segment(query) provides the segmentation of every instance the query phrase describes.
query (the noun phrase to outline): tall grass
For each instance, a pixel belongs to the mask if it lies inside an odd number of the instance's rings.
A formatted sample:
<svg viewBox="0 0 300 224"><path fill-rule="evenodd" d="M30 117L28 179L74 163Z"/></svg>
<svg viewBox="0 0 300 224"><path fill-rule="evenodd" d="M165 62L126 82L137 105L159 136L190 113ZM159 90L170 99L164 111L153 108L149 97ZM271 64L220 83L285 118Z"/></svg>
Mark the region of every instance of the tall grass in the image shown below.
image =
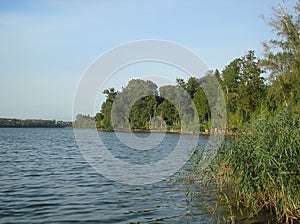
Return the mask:
<svg viewBox="0 0 300 224"><path fill-rule="evenodd" d="M223 195L228 186L232 189L232 194L229 199L236 208L246 208L250 209L251 213L249 218L254 217L262 211L273 213L277 221L289 223L299 222L300 218L300 112L295 110L284 109L271 118L266 115L262 115L250 125L245 134L240 134L236 136L220 150L215 162L209 167L214 171L210 174L217 180Z"/></svg>

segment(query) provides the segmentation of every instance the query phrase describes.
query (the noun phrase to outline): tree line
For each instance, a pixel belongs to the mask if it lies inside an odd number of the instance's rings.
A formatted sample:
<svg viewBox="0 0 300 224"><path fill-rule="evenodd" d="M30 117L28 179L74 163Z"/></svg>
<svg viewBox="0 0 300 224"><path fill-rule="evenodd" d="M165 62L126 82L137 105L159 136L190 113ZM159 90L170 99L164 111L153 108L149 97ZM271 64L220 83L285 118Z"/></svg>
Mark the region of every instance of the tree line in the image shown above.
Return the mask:
<svg viewBox="0 0 300 224"><path fill-rule="evenodd" d="M5 118L0 118L0 128L39 128L37 127L44 128L61 128L72 127L72 122L59 121L53 120L31 119L29 119L21 120L23 119Z"/></svg>
<svg viewBox="0 0 300 224"><path fill-rule="evenodd" d="M186 81L177 77L175 86L170 85L158 87L154 82L137 79L130 80L127 85L120 91L116 91L113 87L102 92L106 95L106 101L102 104L100 112L95 115L96 127L101 130L112 131L113 129L118 129L122 130L128 126L132 129L147 130L151 129L151 119L156 118L154 126L159 128L164 121L169 130L200 132L211 129L211 107L218 107L218 102L209 102L207 94L215 94L217 87L211 81L213 77L217 79L226 103L227 124L226 131L235 131L240 130L252 120L256 118L262 112L267 111L271 114L283 107L290 107L299 108L299 78L294 70L300 69L295 66L291 69L277 76L270 70L273 62L270 58L261 59L257 58L254 51L250 50L247 54L232 61L221 71L210 71L202 78L191 77ZM179 117L181 113L190 116L194 116L191 106L191 102L186 99L191 99L197 111L199 124L199 130L192 126L182 127L184 119L193 121L194 118ZM111 121L112 115L115 116L115 121L114 128ZM115 104L116 109L112 107L117 97L119 103ZM125 110L128 110L129 115L126 122ZM212 91L205 94L204 89L208 89ZM215 101L219 101L217 97L214 97ZM131 104L131 108L125 107ZM189 94L187 98L185 94Z"/></svg>

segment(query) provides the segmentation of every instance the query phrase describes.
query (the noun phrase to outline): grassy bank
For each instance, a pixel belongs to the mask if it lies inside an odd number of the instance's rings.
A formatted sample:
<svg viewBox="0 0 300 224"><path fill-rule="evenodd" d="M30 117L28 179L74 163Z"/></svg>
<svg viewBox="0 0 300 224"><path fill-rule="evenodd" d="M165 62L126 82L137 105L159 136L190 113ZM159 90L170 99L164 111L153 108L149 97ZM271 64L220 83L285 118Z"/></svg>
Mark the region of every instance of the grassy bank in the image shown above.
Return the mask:
<svg viewBox="0 0 300 224"><path fill-rule="evenodd" d="M236 216L242 215L235 213L247 210L249 219L254 218L262 213L272 213L276 221L290 223L298 223L300 219L300 115L299 111L289 109L285 109L272 116L262 115L254 122L250 126L247 130L247 134L243 134L237 135L221 148L216 159L206 171L209 177L215 181L231 215L231 221L234 222Z"/></svg>

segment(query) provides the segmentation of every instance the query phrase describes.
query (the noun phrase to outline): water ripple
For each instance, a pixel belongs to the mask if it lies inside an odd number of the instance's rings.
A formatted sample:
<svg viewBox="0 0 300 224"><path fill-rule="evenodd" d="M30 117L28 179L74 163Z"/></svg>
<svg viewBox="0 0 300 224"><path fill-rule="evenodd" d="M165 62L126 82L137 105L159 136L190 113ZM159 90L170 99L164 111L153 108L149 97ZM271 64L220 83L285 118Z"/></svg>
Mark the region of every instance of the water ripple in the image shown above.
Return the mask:
<svg viewBox="0 0 300 224"><path fill-rule="evenodd" d="M203 209L202 199L216 200L207 194L200 198L196 198L198 202L189 203L185 193L185 187L181 185L171 184L167 181L156 184L136 187L119 184L106 179L94 171L92 167L86 162L77 146L71 129L0 129L0 161L1 165L0 174L0 223L198 223L207 223L210 215ZM167 141L151 155L147 152L132 152L133 157L129 158L126 150L119 141L113 144L116 136L112 133L100 133L105 136L105 140L114 154L127 161L139 161L146 156L147 160L155 161L172 150L171 142L176 142L177 135L167 135Z"/></svg>

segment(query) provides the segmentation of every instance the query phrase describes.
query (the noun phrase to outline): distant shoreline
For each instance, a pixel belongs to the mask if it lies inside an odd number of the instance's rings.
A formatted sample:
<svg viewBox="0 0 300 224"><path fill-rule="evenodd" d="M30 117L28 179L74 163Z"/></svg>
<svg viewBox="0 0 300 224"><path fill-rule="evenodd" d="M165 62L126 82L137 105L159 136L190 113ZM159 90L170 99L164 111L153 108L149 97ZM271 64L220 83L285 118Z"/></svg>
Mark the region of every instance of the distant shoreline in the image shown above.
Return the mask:
<svg viewBox="0 0 300 224"><path fill-rule="evenodd" d="M0 129L3 128L61 128L84 129L91 129L96 130L102 132L118 132L131 133L129 132L136 133L157 133L180 134L191 134L206 135L217 134L232 135L235 133L223 130L207 130L200 132L183 131L175 129L164 130L156 129L149 130L143 129L123 129L113 130L101 129L97 129L94 127L74 127L73 122L67 121L46 120L40 119L24 119L6 118L0 118Z"/></svg>
<svg viewBox="0 0 300 224"><path fill-rule="evenodd" d="M68 128L72 127L72 122L68 121L45 120L41 119L26 119L6 118L0 118L0 128Z"/></svg>

